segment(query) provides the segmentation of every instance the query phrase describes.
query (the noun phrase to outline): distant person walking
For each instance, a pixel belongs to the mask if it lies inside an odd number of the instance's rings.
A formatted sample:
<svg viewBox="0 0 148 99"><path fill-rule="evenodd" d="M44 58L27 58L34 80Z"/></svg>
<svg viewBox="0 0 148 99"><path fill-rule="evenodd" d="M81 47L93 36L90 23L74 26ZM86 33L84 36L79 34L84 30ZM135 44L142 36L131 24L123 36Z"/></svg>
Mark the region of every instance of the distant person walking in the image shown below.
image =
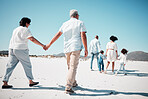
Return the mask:
<svg viewBox="0 0 148 99"><path fill-rule="evenodd" d="M68 93L73 93L72 87L76 87L78 85L75 78L76 74L77 67L79 62L80 53L83 47L84 44L85 52L85 56L86 58L88 54L87 47L87 38L85 32L86 34L86 29L84 23L81 21L77 19L79 19L79 15L77 10L70 10L70 20L66 21L61 27L59 30L59 31L52 39L49 44L46 45L46 51L63 33L64 35L64 52L66 56L68 68L68 71L67 82L65 90Z"/></svg>
<svg viewBox="0 0 148 99"><path fill-rule="evenodd" d="M128 75L125 73L125 67L127 54L128 51L126 49L122 49L121 52L120 56L118 58L120 61L120 66L117 71L116 74L116 76L121 69L122 67L124 75Z"/></svg>
<svg viewBox="0 0 148 99"><path fill-rule="evenodd" d="M114 74L114 68L115 62L118 56L117 48L117 44L114 42L119 39L118 38L114 36L111 36L110 39L111 41L107 43L106 48L107 64L105 73L107 73L107 72L108 67L111 61L112 64L112 74Z"/></svg>
<svg viewBox="0 0 148 99"><path fill-rule="evenodd" d="M97 59L97 64L99 68L99 60L98 56L101 49L100 47L100 43L98 39L99 39L98 35L96 35L94 39L90 42L89 50L91 54L91 63L90 67L91 71L93 71L93 67L92 69L94 57L95 55Z"/></svg>
<svg viewBox="0 0 148 99"><path fill-rule="evenodd" d="M104 72L104 64L103 60L106 59L105 54L104 56L104 52L105 51L101 50L99 56L99 71L100 73Z"/></svg>
<svg viewBox="0 0 148 99"><path fill-rule="evenodd" d="M32 73L32 67L29 56L28 43L28 39L35 43L36 44L42 46L40 47L44 47L44 45L42 44L36 39L32 36L31 32L28 28L30 24L31 20L29 18L23 17L25 18L22 18L20 22L20 26L15 29L14 29L11 40L10 39L9 52L9 58L6 68L6 73L3 80L4 83L2 87L3 89L6 88L10 88L14 87L12 85L8 85L8 82L9 78L11 75L14 69L18 63L19 62L21 63L23 67L27 77L29 81L29 85L30 87L38 84L40 82L33 82L33 78L34 80Z"/></svg>

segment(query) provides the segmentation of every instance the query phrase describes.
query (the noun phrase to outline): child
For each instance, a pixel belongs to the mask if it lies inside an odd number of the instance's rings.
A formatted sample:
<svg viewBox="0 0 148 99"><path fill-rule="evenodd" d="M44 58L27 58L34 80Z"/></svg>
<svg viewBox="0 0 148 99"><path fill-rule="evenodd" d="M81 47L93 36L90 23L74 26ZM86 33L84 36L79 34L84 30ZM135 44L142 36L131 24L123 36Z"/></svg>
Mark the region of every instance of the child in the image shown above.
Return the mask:
<svg viewBox="0 0 148 99"><path fill-rule="evenodd" d="M99 71L100 73L104 72L104 64L103 59L107 58L105 56L104 54L103 56L104 52L103 50L100 51L99 60ZM102 69L101 67L102 64ZM102 70L102 71L101 72L101 70Z"/></svg>
<svg viewBox="0 0 148 99"><path fill-rule="evenodd" d="M117 58L120 59L120 67L117 71L115 75L117 75L119 71L119 69L120 71L122 67L123 69L123 71L124 75L128 75L125 73L125 69L126 59L127 53L128 51L127 50L123 48L121 51L121 53L119 57Z"/></svg>

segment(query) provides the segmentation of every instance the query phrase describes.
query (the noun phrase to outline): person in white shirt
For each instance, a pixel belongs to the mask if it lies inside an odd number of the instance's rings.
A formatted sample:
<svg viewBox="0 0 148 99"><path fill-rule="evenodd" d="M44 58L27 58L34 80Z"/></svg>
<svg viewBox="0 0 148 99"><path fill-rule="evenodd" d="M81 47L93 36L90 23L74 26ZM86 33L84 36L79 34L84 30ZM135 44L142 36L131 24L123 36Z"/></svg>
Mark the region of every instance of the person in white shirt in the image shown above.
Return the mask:
<svg viewBox="0 0 148 99"><path fill-rule="evenodd" d="M29 81L29 85L30 87L38 84L40 82L34 82L33 79L34 79L32 73L32 67L29 56L28 44L28 40L30 40L36 44L42 46L40 47L45 47L45 46L32 36L31 32L28 28L30 24L31 20L29 18L25 17L23 17L20 22L20 26L15 29L14 29L11 40L10 39L9 52L9 58L8 62L6 66L6 73L3 80L4 84L2 86L3 90L5 88L10 88L14 87L12 85L8 85L8 82L9 78L11 75L14 69L18 63L19 62L21 63L23 67L27 77Z"/></svg>
<svg viewBox="0 0 148 99"><path fill-rule="evenodd" d="M128 51L127 50L123 48L121 51L121 53L119 57L118 58L120 61L120 66L115 75L119 74L118 73L121 69L122 67L123 69L123 71L124 75L128 75L125 73L125 67L127 54Z"/></svg>
<svg viewBox="0 0 148 99"><path fill-rule="evenodd" d="M73 93L72 87L76 87L78 84L76 82L75 75L76 77L76 72L79 61L80 53L83 47L84 44L85 52L84 50L85 56L86 58L88 54L87 45L87 38L85 32L86 34L86 29L84 23L81 21L77 19L79 19L79 15L77 10L70 10L70 20L69 20L64 23L63 24L59 30L59 31L52 39L48 45L47 43L45 50L46 50L60 37L63 33L64 37L64 52L67 60L68 70L67 83L65 89L66 93L67 92Z"/></svg>
<svg viewBox="0 0 148 99"><path fill-rule="evenodd" d="M114 74L114 64L118 56L117 48L117 44L114 42L119 39L118 38L114 36L111 36L110 39L111 41L107 43L106 48L107 64L106 68L105 73L107 73L107 69L110 63L111 61L112 63L112 74Z"/></svg>
<svg viewBox="0 0 148 99"><path fill-rule="evenodd" d="M90 68L92 72L94 70L92 69L94 57L95 55L97 59L98 69L99 67L99 57L98 56L101 49L100 47L100 43L98 39L99 39L98 34L97 36L96 34L95 39L91 40L89 48L89 50L91 54L91 67Z"/></svg>

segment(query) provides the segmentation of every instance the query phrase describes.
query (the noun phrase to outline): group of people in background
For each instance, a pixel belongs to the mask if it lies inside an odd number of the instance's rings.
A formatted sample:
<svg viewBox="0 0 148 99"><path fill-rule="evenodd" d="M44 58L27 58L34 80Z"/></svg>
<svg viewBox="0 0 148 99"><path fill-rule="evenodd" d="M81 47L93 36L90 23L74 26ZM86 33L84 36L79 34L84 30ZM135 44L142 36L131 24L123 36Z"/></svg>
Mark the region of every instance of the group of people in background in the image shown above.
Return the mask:
<svg viewBox="0 0 148 99"><path fill-rule="evenodd" d="M85 27L84 22L80 21L78 11L74 9L73 9L71 10L70 11L70 20L67 21L63 23L63 24L59 30L47 45L45 45L40 42L35 38L33 37L31 32L28 28L30 25L31 21L32 20L26 17L23 17L20 22L20 26L15 29L14 29L11 40L10 39L9 52L9 58L6 67L6 71L3 79L3 83L2 87L3 89L12 88L13 86L8 84L9 79L14 69L18 63L19 62L21 63L24 68L24 70L29 81L29 86L31 87L36 85L40 83L38 82L34 82L33 79L34 79L32 73L32 67L29 56L28 44L28 40L29 40L36 44L40 46L45 50L47 50L63 33L64 37L64 52L66 57L67 63L67 67L68 71L66 83L65 90L68 93L72 93L74 92L72 88L78 86L78 84L76 80L76 73L79 62L79 60L80 54L84 46L84 51L85 55L83 56L87 57L88 55L87 42L87 38L86 34L87 32ZM98 40L99 36L96 36L94 40L91 41L91 47L90 52L92 56L91 63L91 70L94 57L95 56L97 56L97 60L100 72L104 72L104 65L103 61L104 57L104 51L100 49L100 44ZM106 53L107 57L107 61L108 61L106 69L106 71L109 65L111 61L112 63L112 72L114 72L114 63L118 56L117 49L117 45L114 41L118 40L115 36L111 36L110 39L111 40L107 45L107 49ZM125 50L124 48L120 57L121 62L123 62L120 66L124 68L125 64L124 62L126 59L125 55L127 52L126 48Z"/></svg>
<svg viewBox="0 0 148 99"><path fill-rule="evenodd" d="M107 43L106 48L106 53L104 56L104 52L105 51L101 50L100 44L101 46L98 35L97 36L96 34L95 39L93 39L90 43L89 49L91 54L91 63L90 68L92 72L94 70L92 69L94 57L95 55L97 59L97 62L99 70L100 73L104 72L105 74L107 74L107 70L109 66L110 63L112 63L112 74L116 74L117 75L120 69L121 70L123 67L123 71L124 75L126 75L125 70L126 58L128 50L127 52L127 50L123 48L121 51L121 53L119 57L118 57L117 44L114 42L118 40L118 38L114 36L111 36L110 38L110 42ZM118 58L120 60L120 66L116 73L114 72L115 62ZM107 63L106 70L104 71L104 64L103 59L107 59Z"/></svg>

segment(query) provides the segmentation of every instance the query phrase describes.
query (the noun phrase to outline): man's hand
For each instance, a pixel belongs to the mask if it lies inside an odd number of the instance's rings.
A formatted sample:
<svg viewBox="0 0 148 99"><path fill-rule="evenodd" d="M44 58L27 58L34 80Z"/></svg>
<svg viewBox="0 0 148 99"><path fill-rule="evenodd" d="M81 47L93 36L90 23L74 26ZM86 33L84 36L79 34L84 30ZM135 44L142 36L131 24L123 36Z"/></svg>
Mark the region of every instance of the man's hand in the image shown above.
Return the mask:
<svg viewBox="0 0 148 99"><path fill-rule="evenodd" d="M87 38L85 33L87 32L81 32L81 37L83 45L84 45L85 50L84 54L85 52L85 57L89 56L88 55L87 44Z"/></svg>
<svg viewBox="0 0 148 99"><path fill-rule="evenodd" d="M85 50L85 57L89 56L88 55L88 50Z"/></svg>

